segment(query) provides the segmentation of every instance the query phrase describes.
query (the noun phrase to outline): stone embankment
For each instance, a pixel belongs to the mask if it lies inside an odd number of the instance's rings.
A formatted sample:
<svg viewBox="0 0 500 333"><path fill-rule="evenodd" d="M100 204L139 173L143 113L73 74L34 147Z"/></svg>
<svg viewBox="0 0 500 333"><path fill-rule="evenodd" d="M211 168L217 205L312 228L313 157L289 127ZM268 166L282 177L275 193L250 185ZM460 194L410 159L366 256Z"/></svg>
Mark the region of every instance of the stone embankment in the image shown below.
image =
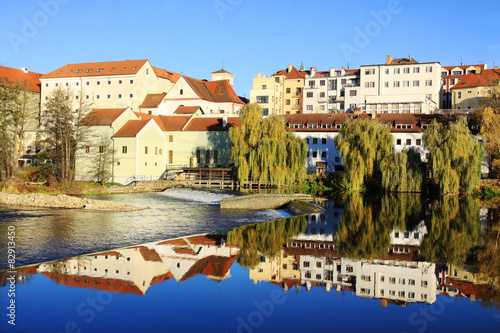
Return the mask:
<svg viewBox="0 0 500 333"><path fill-rule="evenodd" d="M234 210L251 210L274 209L282 208L283 207L291 202L301 202L300 206L308 213L316 211L321 211L321 209L307 203L314 200L312 196L304 194L254 194L234 197L224 198L220 205L221 209Z"/></svg>
<svg viewBox="0 0 500 333"><path fill-rule="evenodd" d="M0 193L0 204L53 208L80 209L98 211L115 211L119 212L132 211L147 209L150 207L137 207L125 204L102 200L96 200L85 198L80 198L63 194L57 195L52 195L36 193L28 194L18 194Z"/></svg>

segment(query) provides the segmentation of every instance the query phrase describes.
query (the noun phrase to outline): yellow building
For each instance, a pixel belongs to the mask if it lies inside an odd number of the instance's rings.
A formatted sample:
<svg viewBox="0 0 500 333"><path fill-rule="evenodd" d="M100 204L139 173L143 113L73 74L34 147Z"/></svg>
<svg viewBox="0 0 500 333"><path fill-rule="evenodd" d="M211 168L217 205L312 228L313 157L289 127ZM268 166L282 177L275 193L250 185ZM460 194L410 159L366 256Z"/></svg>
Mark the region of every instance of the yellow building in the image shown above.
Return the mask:
<svg viewBox="0 0 500 333"><path fill-rule="evenodd" d="M476 109L481 103L481 99L490 94L493 86L498 86L500 78L500 70L496 67L493 69L483 69L478 66L475 72L470 72L461 79L451 88L452 96L452 108L457 110L472 111Z"/></svg>
<svg viewBox="0 0 500 333"><path fill-rule="evenodd" d="M305 77L309 72L302 67L298 70L290 64L287 69L278 71L270 77L266 77L265 74L258 73L256 78L253 79L253 88L250 92L250 102L259 104L263 109L264 116L274 114L287 114L302 113L303 90L305 82Z"/></svg>

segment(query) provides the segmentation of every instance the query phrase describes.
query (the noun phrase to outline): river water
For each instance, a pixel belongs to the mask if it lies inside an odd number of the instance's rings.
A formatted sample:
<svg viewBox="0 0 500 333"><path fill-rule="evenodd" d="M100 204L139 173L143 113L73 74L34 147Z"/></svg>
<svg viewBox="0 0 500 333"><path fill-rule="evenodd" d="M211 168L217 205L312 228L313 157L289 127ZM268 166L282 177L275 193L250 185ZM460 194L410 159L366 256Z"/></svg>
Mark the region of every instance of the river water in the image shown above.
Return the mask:
<svg viewBox="0 0 500 333"><path fill-rule="evenodd" d="M267 221L288 215L284 211L266 210L250 212L220 211L219 204L222 198L240 195L236 192L199 190L188 188L174 188L163 192L100 196L91 197L95 199L109 200L141 207L150 207L151 209L132 212L97 212L77 210L22 208L15 206L0 206L0 235L7 235L9 225L16 227L16 262L18 266L122 247L147 242L235 227L251 223ZM0 269L7 268L6 253L2 251ZM7 238L3 237L0 241L2 248L6 247Z"/></svg>
<svg viewBox="0 0 500 333"><path fill-rule="evenodd" d="M55 210L27 210L2 207L2 234L6 234L10 226L16 226L16 264L68 257L79 251L87 254L0 272L0 306L1 312L0 332L383 332L500 332L500 291L490 286L499 279L496 225L487 219L488 215L474 198L445 197L435 201L424 200L417 195L387 195L372 199L353 194L342 206L326 200L325 212L284 218L254 224L250 222L275 219L286 213L277 211L241 212L220 212L217 203L223 198L237 193L177 189L159 193L148 193L110 197L114 200L153 209L131 213L101 213ZM490 253L485 258L479 253Z"/></svg>

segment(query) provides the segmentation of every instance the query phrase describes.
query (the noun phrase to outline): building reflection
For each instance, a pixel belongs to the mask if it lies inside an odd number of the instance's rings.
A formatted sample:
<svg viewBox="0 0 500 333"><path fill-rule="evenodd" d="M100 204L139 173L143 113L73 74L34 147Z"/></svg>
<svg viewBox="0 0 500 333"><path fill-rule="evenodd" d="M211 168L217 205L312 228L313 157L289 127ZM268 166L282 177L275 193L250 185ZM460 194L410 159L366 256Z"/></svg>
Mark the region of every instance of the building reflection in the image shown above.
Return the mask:
<svg viewBox="0 0 500 333"><path fill-rule="evenodd" d="M249 277L255 285L264 282L281 286L283 291L308 292L315 288L324 289L326 293L350 291L363 298L379 299L382 306L394 304L404 307L411 303L433 304L439 295L451 297L465 297L473 301L484 297L484 280L481 279L477 265L468 263L461 265L446 263L429 263L420 250L428 231L424 220L415 220L407 226L403 223L385 224L384 228L390 243L384 252L368 259L344 257L336 245L338 232L342 223L343 208L326 201L325 212L236 228L226 233L199 235L174 239L45 263L30 267L26 274L40 273L61 285L143 295L151 286L170 280L180 283L197 276L204 276L219 283L231 277L230 271L235 262L249 270Z"/></svg>

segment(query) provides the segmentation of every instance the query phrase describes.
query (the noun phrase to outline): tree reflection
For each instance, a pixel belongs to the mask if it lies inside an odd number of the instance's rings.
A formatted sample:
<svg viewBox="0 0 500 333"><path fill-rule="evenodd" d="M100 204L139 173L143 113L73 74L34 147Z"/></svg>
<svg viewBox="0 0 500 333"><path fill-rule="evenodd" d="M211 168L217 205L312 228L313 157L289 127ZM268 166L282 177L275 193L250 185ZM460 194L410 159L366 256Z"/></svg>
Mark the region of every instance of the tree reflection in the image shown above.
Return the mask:
<svg viewBox="0 0 500 333"><path fill-rule="evenodd" d="M480 250L478 255L479 267L482 278L486 284L484 287L484 296L481 305L489 307L495 307L500 309L500 224L498 220L494 222L494 223L484 239L484 247Z"/></svg>
<svg viewBox="0 0 500 333"><path fill-rule="evenodd" d="M424 218L424 213L423 204L420 195L414 194L386 194L382 198L373 200L363 199L359 193L352 193L349 198L349 202L342 216L342 222L336 237L337 248L342 256L357 259L369 259L379 257L386 253L391 243L390 234L393 229L403 230L412 229Z"/></svg>
<svg viewBox="0 0 500 333"><path fill-rule="evenodd" d="M269 258L273 258L280 254L283 245L294 237L306 231L307 223L305 214L304 215L244 226L233 229L229 232L227 240L229 244L239 246L240 250L237 260L240 265L247 268L255 268L260 262L260 256L262 255Z"/></svg>
<svg viewBox="0 0 500 333"><path fill-rule="evenodd" d="M462 266L467 258L467 252L477 244L480 239L481 228L480 223L480 209L477 200L469 196L461 199L456 196L446 196L441 198L439 202L432 205L431 214L426 223L428 232L421 245L421 252L427 261L453 264L458 266Z"/></svg>

